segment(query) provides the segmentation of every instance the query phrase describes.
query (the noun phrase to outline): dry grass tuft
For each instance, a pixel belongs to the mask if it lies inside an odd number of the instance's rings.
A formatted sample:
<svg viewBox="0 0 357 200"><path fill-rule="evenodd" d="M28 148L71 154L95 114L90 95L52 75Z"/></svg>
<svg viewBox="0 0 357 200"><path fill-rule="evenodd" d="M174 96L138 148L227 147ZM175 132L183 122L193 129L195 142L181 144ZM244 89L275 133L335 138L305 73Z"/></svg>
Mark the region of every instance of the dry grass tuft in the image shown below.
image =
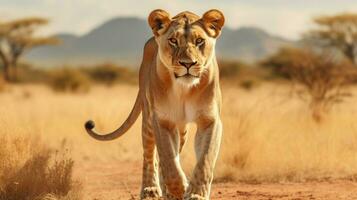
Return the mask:
<svg viewBox="0 0 357 200"><path fill-rule="evenodd" d="M63 148L59 151L53 152L36 138L30 139L30 137L12 137L6 136L1 138L0 157L2 161L0 168L0 200L26 200L49 199L50 196L58 198L67 198L68 195L73 195L73 192L78 194L78 191L74 192L73 189L76 185L72 178L73 164L73 160L66 156ZM73 199L80 199L78 198L70 198Z"/></svg>

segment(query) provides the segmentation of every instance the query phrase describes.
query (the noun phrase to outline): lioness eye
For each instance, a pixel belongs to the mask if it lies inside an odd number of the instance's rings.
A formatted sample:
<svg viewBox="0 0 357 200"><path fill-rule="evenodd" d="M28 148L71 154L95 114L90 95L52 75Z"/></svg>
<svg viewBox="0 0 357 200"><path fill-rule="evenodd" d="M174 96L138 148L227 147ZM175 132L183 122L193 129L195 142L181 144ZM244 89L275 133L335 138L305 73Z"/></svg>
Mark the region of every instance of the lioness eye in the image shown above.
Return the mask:
<svg viewBox="0 0 357 200"><path fill-rule="evenodd" d="M196 40L196 45L200 45L203 44L204 40L205 39L199 38L197 39Z"/></svg>
<svg viewBox="0 0 357 200"><path fill-rule="evenodd" d="M170 38L169 41L171 44L176 45L177 45L177 40L174 38Z"/></svg>

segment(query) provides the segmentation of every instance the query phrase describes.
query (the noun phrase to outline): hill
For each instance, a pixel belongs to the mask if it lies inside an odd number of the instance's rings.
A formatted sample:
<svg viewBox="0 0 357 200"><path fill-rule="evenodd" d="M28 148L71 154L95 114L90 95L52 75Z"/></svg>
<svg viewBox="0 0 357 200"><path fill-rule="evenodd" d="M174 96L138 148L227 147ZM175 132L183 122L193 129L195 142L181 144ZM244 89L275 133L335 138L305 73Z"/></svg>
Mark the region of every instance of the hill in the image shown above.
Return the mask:
<svg viewBox="0 0 357 200"><path fill-rule="evenodd" d="M98 26L86 34L79 36L68 34L58 34L57 37L61 39L62 44L58 46L49 46L39 47L33 50L26 55L26 60L30 61L36 64L45 65L80 64L86 64L110 61L131 66L137 66L140 64L143 46L147 39L151 37L152 33L145 20L133 17L119 17L110 20ZM284 45L291 45L293 42L280 37L274 36L261 29L253 27L244 27L237 29L233 29L225 27L217 45L217 53L219 58L226 59L235 60L239 59L247 61L254 61L275 52L278 48Z"/></svg>

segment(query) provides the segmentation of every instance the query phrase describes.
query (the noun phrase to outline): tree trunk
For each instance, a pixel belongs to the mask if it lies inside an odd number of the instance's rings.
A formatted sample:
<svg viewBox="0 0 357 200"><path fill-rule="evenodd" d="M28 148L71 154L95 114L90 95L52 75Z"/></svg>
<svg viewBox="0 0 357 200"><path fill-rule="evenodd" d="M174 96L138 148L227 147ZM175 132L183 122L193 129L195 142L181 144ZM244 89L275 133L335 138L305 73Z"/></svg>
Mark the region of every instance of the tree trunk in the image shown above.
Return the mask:
<svg viewBox="0 0 357 200"><path fill-rule="evenodd" d="M10 80L10 64L6 57L3 53L4 52L0 51L0 58L2 61L4 70L3 71L3 76L5 81L9 82Z"/></svg>
<svg viewBox="0 0 357 200"><path fill-rule="evenodd" d="M320 123L323 119L325 113L326 115L327 111L326 104L325 106L323 100L320 100L320 98L314 98L314 96L311 102L310 101L310 106L312 117L315 122Z"/></svg>
<svg viewBox="0 0 357 200"><path fill-rule="evenodd" d="M18 80L18 68L17 63L18 59L17 58L13 58L15 59L11 62L10 68L12 68L12 75L11 77L12 81L17 82Z"/></svg>
<svg viewBox="0 0 357 200"><path fill-rule="evenodd" d="M353 48L353 56L352 60L353 58L353 63L357 65L357 54L356 56L357 52L357 46L354 45Z"/></svg>
<svg viewBox="0 0 357 200"><path fill-rule="evenodd" d="M4 67L3 76L4 80L8 82L12 81L11 80L10 75L10 66L8 62L3 62Z"/></svg>
<svg viewBox="0 0 357 200"><path fill-rule="evenodd" d="M351 45L347 46L347 47L344 53L348 59L351 59L349 60L353 62L351 63L357 64L356 56L355 47L354 45Z"/></svg>

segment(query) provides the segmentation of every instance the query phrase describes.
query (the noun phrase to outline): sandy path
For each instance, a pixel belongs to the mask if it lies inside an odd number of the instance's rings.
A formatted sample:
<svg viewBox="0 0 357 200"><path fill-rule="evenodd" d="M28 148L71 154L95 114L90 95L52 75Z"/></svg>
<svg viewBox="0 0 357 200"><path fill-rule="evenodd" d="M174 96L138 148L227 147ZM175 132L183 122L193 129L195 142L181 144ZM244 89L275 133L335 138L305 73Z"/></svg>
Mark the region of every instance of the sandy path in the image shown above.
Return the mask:
<svg viewBox="0 0 357 200"><path fill-rule="evenodd" d="M235 199L240 200L329 200L352 200L357 199L357 183L346 180L338 180L334 181L301 183L280 183L258 184L234 183L214 183L212 193L212 199L231 200ZM141 173L141 162L128 161L128 162L95 163L88 161L78 164L75 173L83 182L84 195L85 199L92 200L128 200L133 198L138 199L140 187Z"/></svg>

